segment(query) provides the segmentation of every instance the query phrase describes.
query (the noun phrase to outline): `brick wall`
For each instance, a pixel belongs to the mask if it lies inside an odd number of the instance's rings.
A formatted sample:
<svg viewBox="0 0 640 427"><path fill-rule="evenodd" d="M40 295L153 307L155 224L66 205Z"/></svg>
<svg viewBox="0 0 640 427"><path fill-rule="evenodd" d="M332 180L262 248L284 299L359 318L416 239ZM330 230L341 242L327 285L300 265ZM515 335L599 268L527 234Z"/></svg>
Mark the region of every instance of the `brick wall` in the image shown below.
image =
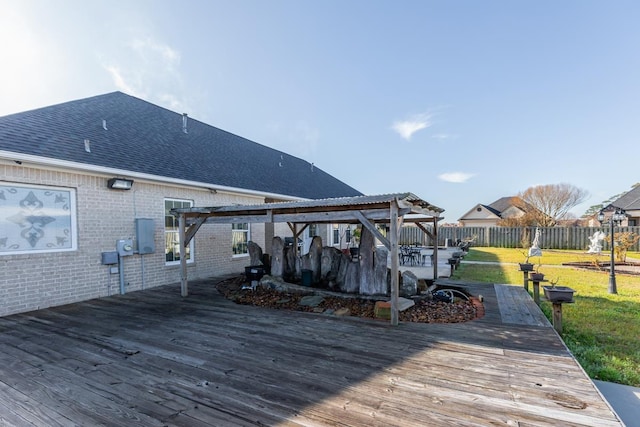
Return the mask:
<svg viewBox="0 0 640 427"><path fill-rule="evenodd" d="M123 257L125 292L129 292L180 282L180 265L166 265L164 249L164 198L192 200L195 206L210 206L232 204L254 204L263 202L262 198L218 192L202 189L163 185L136 179L130 191L109 190L106 183L111 176L97 176L53 170L43 170L22 165L0 164L0 175L5 182L74 188L76 192L76 203L78 247L76 251L38 254L0 255L0 316L70 303L120 293L120 275L110 273L110 267L101 264L101 252L114 251L117 239L133 239L135 248L135 218L150 218L154 220L155 253ZM231 251L231 225L205 225L200 228L195 238L194 262L187 265L189 280L239 272L250 263L248 256L233 257ZM251 239L264 248L264 224L251 224Z"/></svg>

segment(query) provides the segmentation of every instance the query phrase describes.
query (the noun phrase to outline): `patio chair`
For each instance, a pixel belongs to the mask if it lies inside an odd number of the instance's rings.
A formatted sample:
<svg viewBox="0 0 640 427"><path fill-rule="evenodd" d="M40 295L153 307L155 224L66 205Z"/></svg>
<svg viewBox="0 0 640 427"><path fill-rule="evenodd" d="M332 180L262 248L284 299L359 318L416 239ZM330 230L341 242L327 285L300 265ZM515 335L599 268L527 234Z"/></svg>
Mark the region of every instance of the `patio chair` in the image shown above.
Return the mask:
<svg viewBox="0 0 640 427"><path fill-rule="evenodd" d="M407 265L405 264L409 263L414 266L417 262L417 256L415 251L410 248L406 246L402 246L400 249L400 261L402 265Z"/></svg>

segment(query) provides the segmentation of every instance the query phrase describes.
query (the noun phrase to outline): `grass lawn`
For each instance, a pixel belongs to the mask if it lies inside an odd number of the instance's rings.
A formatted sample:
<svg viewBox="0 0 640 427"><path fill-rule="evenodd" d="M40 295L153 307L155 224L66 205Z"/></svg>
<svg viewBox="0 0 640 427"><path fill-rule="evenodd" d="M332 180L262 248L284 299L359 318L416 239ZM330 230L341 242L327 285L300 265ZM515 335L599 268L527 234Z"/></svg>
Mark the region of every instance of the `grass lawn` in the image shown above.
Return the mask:
<svg viewBox="0 0 640 427"><path fill-rule="evenodd" d="M616 273L617 294L608 294L609 271L590 271L561 266L562 262L593 262L595 256L576 251L544 250L542 257L533 257L530 262L541 265L539 271L545 273L547 279L558 282L558 286L567 286L575 289L575 304L563 305L563 340L591 378L640 387L640 276ZM522 286L523 276L516 263L525 261L521 249L493 248L471 248L464 261L487 261L503 263L499 265L489 265L463 264L454 274L454 278L492 283L513 284ZM551 320L551 304L543 300L540 307ZM640 260L640 253L631 252L626 256ZM608 254L597 257L601 261L609 261Z"/></svg>

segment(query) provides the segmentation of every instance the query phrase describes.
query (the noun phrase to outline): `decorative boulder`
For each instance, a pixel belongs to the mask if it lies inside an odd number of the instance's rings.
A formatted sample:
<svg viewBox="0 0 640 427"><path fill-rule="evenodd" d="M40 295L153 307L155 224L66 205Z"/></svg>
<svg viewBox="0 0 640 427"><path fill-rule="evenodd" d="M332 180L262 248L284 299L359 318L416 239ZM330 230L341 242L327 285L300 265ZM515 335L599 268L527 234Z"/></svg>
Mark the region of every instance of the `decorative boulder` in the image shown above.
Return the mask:
<svg viewBox="0 0 640 427"><path fill-rule="evenodd" d="M311 263L310 268L313 272L313 283L319 283L321 276L321 263L323 247L322 246L322 238L318 236L314 236L312 240L309 250L308 255Z"/></svg>
<svg viewBox="0 0 640 427"><path fill-rule="evenodd" d="M359 293L365 295L372 295L377 293L375 287L374 268L375 246L375 238L371 232L365 227L362 228L359 250L360 256L359 262L360 266L360 274Z"/></svg>
<svg viewBox="0 0 640 427"><path fill-rule="evenodd" d="M301 277L301 269L299 259L295 256L294 251L292 246L284 247L284 257L283 277L288 280L294 280Z"/></svg>
<svg viewBox="0 0 640 427"><path fill-rule="evenodd" d="M337 280L342 258L342 252L336 248L332 247L324 247L322 251L320 270L321 276L321 281L326 284L331 290L337 286Z"/></svg>
<svg viewBox="0 0 640 427"><path fill-rule="evenodd" d="M285 263L284 254L284 241L279 237L274 237L272 241L272 245L271 270L271 276L281 277L283 276Z"/></svg>
<svg viewBox="0 0 640 427"><path fill-rule="evenodd" d="M373 286L372 290L374 294L388 294L388 287L387 283L388 269L387 262L389 250L383 246L379 246L375 248Z"/></svg>
<svg viewBox="0 0 640 427"><path fill-rule="evenodd" d="M359 285L360 281L360 268L359 263L351 262L345 262L345 269L344 280L341 284L340 288L343 292L352 293L357 293L360 289Z"/></svg>
<svg viewBox="0 0 640 427"><path fill-rule="evenodd" d="M413 272L407 270L402 273L402 280L401 284L399 288L399 296L401 297L410 298L418 293L418 279Z"/></svg>
<svg viewBox="0 0 640 427"><path fill-rule="evenodd" d="M351 258L347 255L341 251L337 277L336 278L336 285L340 290L344 292L346 288L347 278L347 273L350 265L355 263L351 263ZM352 277L357 277L356 275Z"/></svg>
<svg viewBox="0 0 640 427"><path fill-rule="evenodd" d="M250 265L253 266L262 265L262 261L263 253L262 249L259 245L252 241L249 241L247 246L250 258Z"/></svg>
<svg viewBox="0 0 640 427"><path fill-rule="evenodd" d="M258 285L267 289L270 289L282 292L288 291L288 287L286 283L282 279L281 277L278 277L266 275L261 278L261 279Z"/></svg>

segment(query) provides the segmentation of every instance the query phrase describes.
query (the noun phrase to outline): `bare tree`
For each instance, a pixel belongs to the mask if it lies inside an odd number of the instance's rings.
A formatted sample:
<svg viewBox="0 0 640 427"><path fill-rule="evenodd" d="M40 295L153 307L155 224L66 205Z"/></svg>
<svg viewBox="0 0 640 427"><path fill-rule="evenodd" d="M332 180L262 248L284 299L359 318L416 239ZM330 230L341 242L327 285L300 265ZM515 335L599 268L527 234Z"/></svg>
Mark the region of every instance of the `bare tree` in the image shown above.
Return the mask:
<svg viewBox="0 0 640 427"><path fill-rule="evenodd" d="M503 227L532 227L538 224L536 216L526 211L522 216L514 217L503 218L498 220L497 225ZM522 203L514 202L514 205L521 207Z"/></svg>
<svg viewBox="0 0 640 427"><path fill-rule="evenodd" d="M534 217L539 226L550 227L556 225L557 221L562 219L567 216L569 210L581 203L590 195L587 191L570 184L562 183L560 184L553 184L530 187L518 195L524 204L523 208L526 212Z"/></svg>

